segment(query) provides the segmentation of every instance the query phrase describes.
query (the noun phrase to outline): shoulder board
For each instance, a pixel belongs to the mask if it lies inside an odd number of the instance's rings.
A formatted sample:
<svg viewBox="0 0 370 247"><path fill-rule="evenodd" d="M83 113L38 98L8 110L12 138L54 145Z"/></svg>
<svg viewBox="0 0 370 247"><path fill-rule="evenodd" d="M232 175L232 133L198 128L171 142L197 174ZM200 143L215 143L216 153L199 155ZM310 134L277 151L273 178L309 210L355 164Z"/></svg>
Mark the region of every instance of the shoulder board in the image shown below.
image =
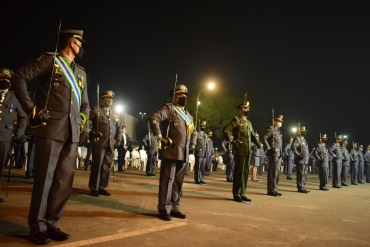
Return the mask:
<svg viewBox="0 0 370 247"><path fill-rule="evenodd" d="M60 53L50 52L46 52L47 55L54 55L58 56L59 54Z"/></svg>
<svg viewBox="0 0 370 247"><path fill-rule="evenodd" d="M76 63L75 64L76 66L83 70L85 70L82 66Z"/></svg>

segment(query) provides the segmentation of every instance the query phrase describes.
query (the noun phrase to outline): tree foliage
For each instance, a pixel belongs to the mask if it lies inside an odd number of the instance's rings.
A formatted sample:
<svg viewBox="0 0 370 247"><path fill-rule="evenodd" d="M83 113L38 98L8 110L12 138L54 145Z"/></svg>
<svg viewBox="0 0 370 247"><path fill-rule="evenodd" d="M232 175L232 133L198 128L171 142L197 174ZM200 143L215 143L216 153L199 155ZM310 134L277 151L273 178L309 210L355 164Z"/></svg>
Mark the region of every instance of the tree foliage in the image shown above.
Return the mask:
<svg viewBox="0 0 370 247"><path fill-rule="evenodd" d="M207 128L206 132L211 131L213 132L213 138L214 146L219 146L223 139L222 129L226 124L230 122L232 118L238 115L238 111L236 106L244 101L244 96L245 92L237 92L224 88L216 88L212 91L206 88L202 89L193 88L189 88L189 94L187 108L193 117L195 122L196 112L197 96L201 90L199 97L201 103L198 107L198 123L203 120L207 122ZM270 123L267 117L260 113L256 105L253 104L253 98L249 98L246 100L250 101L250 114L248 118L252 123L254 129L261 135L262 135ZM193 123L197 126L199 124Z"/></svg>

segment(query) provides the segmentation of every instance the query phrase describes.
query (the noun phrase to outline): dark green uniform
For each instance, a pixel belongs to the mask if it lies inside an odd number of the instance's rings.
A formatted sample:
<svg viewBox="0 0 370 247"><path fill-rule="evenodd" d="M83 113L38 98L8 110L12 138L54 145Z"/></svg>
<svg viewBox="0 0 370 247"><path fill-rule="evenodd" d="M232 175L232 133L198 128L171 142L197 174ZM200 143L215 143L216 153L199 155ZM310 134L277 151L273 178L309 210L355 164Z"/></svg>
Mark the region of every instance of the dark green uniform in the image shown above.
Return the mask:
<svg viewBox="0 0 370 247"><path fill-rule="evenodd" d="M232 119L230 123L225 126L222 131L226 140L230 141L234 140L233 152L235 163L235 167L233 177L233 193L234 199L240 197L245 197L246 190L251 158L252 154L251 149L251 142L255 143L257 146L261 146L261 144L255 136L255 133L253 129L252 124L248 119L245 120L238 116ZM235 143L239 140L239 144Z"/></svg>

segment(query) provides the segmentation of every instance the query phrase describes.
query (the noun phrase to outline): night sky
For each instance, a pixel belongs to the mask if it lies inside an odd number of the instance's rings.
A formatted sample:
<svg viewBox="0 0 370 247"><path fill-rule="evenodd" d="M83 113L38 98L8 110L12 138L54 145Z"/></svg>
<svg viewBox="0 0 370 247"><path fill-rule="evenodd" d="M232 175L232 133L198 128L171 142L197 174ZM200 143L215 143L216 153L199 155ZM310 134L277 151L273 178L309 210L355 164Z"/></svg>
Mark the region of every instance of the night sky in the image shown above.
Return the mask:
<svg viewBox="0 0 370 247"><path fill-rule="evenodd" d="M364 1L363 5L354 1L341 5L336 1L325 1L304 3L298 1L107 1L18 1L1 1L1 15L0 66L16 70L40 56L43 52L55 50L59 19L62 18L62 29L83 29L87 45L84 56L79 62L86 70L90 79L89 94L91 105L96 105L96 83L100 84L101 92L110 89L116 92L115 103L123 104L126 112L139 117L138 111L151 113L158 108L174 84L176 72L180 83L200 88L211 78L220 86L239 92L248 91L254 105L268 118L273 107L276 114L283 114L285 121L282 128L287 139L293 126L299 122L308 129L308 139L318 138L319 132L328 134L330 141L335 133L349 135L349 142L355 141L365 145L370 144L370 119L367 106L370 99L370 72L368 68L370 55L370 22L369 9Z"/></svg>

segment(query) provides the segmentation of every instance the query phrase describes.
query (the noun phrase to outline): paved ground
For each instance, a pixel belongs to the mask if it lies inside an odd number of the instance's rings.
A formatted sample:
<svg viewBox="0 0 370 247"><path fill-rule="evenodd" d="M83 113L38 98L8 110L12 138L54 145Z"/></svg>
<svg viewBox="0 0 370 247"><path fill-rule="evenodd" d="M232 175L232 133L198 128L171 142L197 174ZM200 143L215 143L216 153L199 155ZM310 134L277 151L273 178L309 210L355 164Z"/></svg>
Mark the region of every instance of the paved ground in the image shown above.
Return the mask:
<svg viewBox="0 0 370 247"><path fill-rule="evenodd" d="M89 196L87 188L89 172L76 170L73 191L61 224L61 229L71 234L73 238L64 242L51 242L48 246L156 246L313 246L370 246L370 184L352 186L340 189L330 188L328 192L318 190L318 176L309 174L307 189L311 190L312 194L301 194L296 192L295 181L286 180L282 174L278 190L288 198L274 198L266 195L266 173L259 177L260 182L249 182L247 196L253 199L253 204L238 203L231 200L231 183L227 183L223 171L214 172L206 178L207 185L194 185L191 171L185 180L182 211L188 215L187 220L175 219L168 223L159 219L156 212L158 183L158 177L146 177L142 171L129 169L124 173L116 173L109 188L113 196L96 198ZM32 186L32 180L23 179L24 170L13 170L9 190L9 196L4 203L0 203L0 246L33 246L25 239L28 234L27 218ZM1 197L5 197L6 180L3 176Z"/></svg>

